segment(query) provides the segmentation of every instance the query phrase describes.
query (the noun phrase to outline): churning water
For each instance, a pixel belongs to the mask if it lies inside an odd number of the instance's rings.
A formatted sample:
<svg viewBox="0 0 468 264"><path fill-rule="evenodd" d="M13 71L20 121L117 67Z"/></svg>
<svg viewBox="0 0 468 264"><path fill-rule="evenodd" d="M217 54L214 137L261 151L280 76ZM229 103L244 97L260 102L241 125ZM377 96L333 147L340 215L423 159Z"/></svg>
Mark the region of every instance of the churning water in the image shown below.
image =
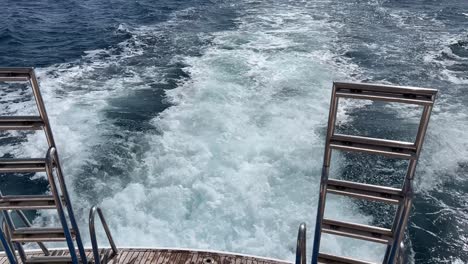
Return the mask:
<svg viewBox="0 0 468 264"><path fill-rule="evenodd" d="M436 88L440 90L417 173L417 191L406 241L408 259L416 263L465 263L468 259L468 115L468 3L464 0L443 1L401 0L336 1L332 0L290 1L218 1L214 0L172 1L110 1L96 0L59 2L43 0L25 4L20 1L1 0L3 9L0 19L0 66L36 66L46 104L79 220L85 234L88 209L96 203L103 208L119 246L164 246L223 250L289 259L293 259L297 226L304 221L309 225L309 238L313 231L332 80L364 81ZM340 112L340 130L391 138L410 139L417 120L411 109L388 105L376 110L376 104L347 104ZM354 155L334 155L334 177L398 186L404 164L398 161ZM334 217L361 223L384 225L391 221L391 214L385 214L381 206L335 197L328 202L326 213ZM2 157L39 157L45 154L44 140L39 133L1 133L0 141ZM369 243L327 236L322 246L324 251L378 261L384 250ZM5 193L45 193L48 185L41 175L0 175L0 188ZM32 102L25 89L6 87L0 94L2 115L28 112ZM54 221L48 213L31 214L37 223Z"/></svg>

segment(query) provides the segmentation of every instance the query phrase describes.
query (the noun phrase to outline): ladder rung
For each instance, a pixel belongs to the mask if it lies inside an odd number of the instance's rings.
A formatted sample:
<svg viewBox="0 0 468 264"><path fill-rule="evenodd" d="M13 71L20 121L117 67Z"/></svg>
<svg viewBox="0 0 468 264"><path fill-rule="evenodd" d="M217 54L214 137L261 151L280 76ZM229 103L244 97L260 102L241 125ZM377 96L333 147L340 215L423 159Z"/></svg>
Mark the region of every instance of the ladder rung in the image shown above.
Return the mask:
<svg viewBox="0 0 468 264"><path fill-rule="evenodd" d="M319 253L318 259L318 263L321 264L373 264L375 263L355 259L346 257L341 257L323 253Z"/></svg>
<svg viewBox="0 0 468 264"><path fill-rule="evenodd" d="M51 209L55 209L56 207L55 201L53 195L9 195L0 197L0 210L22 210Z"/></svg>
<svg viewBox="0 0 468 264"><path fill-rule="evenodd" d="M1 67L0 70L0 74L18 74L20 73L25 74L29 74L35 69L31 67Z"/></svg>
<svg viewBox="0 0 468 264"><path fill-rule="evenodd" d="M41 158L35 158L31 159L0 159L0 173L15 172L19 173L20 172L44 172L45 170L45 159Z"/></svg>
<svg viewBox="0 0 468 264"><path fill-rule="evenodd" d="M402 190L395 188L390 187L358 183L348 181L332 179L327 179L327 192L334 194L343 195L375 201L383 202L387 203L398 204L403 198L403 194Z"/></svg>
<svg viewBox="0 0 468 264"><path fill-rule="evenodd" d="M29 75L29 74L16 73L12 74L6 73L0 73L0 81L5 82L22 82L29 81L30 76Z"/></svg>
<svg viewBox="0 0 468 264"><path fill-rule="evenodd" d="M17 242L42 242L51 241L49 242L56 241L66 241L65 237L64 232L62 228L48 228L26 227L21 227L23 228L18 228L12 232L12 241ZM73 231L72 234L73 236Z"/></svg>
<svg viewBox="0 0 468 264"><path fill-rule="evenodd" d="M393 235L390 229L378 227L339 221L324 218L322 221L322 231L326 233L343 236L359 239L366 240L378 243L387 244L391 244L393 241Z"/></svg>
<svg viewBox="0 0 468 264"><path fill-rule="evenodd" d="M385 155L398 158L407 159L416 159L416 148L413 143L398 141L381 139L357 136L345 135L340 134L336 134L331 137L330 142L330 147L336 149L350 151L354 151Z"/></svg>
<svg viewBox="0 0 468 264"><path fill-rule="evenodd" d="M336 92L336 96L350 98L368 100L377 100L412 104L419 105L433 105L437 91L436 89L408 87L402 87L383 85L355 83L343 83L335 82Z"/></svg>
<svg viewBox="0 0 468 264"><path fill-rule="evenodd" d="M0 117L0 130L40 130L44 124L40 116L7 116L9 117L2 116L4 117Z"/></svg>
<svg viewBox="0 0 468 264"><path fill-rule="evenodd" d="M30 72L34 69L30 68L0 68L0 81L28 81L30 78Z"/></svg>
<svg viewBox="0 0 468 264"><path fill-rule="evenodd" d="M35 256L37 257L32 257L26 261L26 264L30 263L39 264L46 264L50 263L59 264L65 264L72 263L72 260L70 256Z"/></svg>

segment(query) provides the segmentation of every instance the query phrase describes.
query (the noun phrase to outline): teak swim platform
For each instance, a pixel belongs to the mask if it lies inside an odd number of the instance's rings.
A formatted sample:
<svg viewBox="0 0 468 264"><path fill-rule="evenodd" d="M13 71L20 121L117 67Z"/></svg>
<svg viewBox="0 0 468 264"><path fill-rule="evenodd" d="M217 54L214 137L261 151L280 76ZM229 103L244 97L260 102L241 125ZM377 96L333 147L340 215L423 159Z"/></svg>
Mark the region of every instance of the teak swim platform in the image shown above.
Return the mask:
<svg viewBox="0 0 468 264"><path fill-rule="evenodd" d="M112 258L108 259L108 264L120 264L124 263L139 264L147 264L151 263L160 264L178 263L183 264L268 264L288 264L288 262L284 261L237 254L233 253L217 252L202 251L178 249L155 249L133 248L124 248L119 250L119 254ZM59 250L50 250L51 255L59 257L63 256L65 258L69 257L69 250L59 249ZM39 250L40 251L29 251L27 254L31 257L35 256L40 257L43 252ZM4 255L0 257L0 264L8 263L8 259ZM88 259L92 259L92 250L85 250ZM21 261L17 263L22 263Z"/></svg>
<svg viewBox="0 0 468 264"><path fill-rule="evenodd" d="M433 89L370 84L334 82L333 86L325 145L325 150L319 194L319 201L315 226L311 263L362 264L371 263L366 261L328 254L319 251L322 233L369 241L386 245L386 251L382 262L386 264L401 263L404 247L402 243L412 203L414 173L421 150L437 91ZM58 153L44 103L33 68L0 68L0 82L27 82L31 87L38 112L37 116L0 116L0 130L42 130L45 134L49 148L44 151L44 157L26 158L0 158L0 173L23 173L46 172L51 194L43 195L3 195L0 191L0 209L3 215L0 237L4 252L0 254L0 264L5 263L112 263L203 264L279 264L291 262L261 257L222 252L185 249L133 248L119 248L114 241L102 211L97 207L91 208L89 218L89 229L92 248L84 247L69 196ZM415 142L406 142L340 134L335 133L336 115L340 98L380 101L416 105L423 108ZM330 177L330 161L332 151L342 151L361 152L407 160L409 165L401 189L335 179ZM327 193L392 204L397 207L393 225L388 228L378 227L329 219L324 217ZM60 227L33 227L23 210L55 210L60 221ZM306 264L306 226L303 222L298 228L295 264ZM95 227L96 218L100 220L109 242L110 248L100 248L97 242ZM66 242L66 248L56 249L46 247L45 242ZM25 243L37 243L39 250L24 250ZM18 216L14 222L13 214Z"/></svg>

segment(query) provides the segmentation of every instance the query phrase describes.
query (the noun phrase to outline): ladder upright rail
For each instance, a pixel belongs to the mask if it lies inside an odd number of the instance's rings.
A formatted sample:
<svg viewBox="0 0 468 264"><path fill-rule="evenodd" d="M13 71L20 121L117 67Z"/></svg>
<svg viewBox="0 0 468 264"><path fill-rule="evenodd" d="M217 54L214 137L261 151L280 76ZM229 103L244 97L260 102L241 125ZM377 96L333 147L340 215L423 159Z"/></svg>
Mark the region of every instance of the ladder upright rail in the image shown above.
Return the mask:
<svg viewBox="0 0 468 264"><path fill-rule="evenodd" d="M10 240L6 235L5 237L5 232L7 232L6 224L5 221L3 221L2 226L2 230L0 230L0 241L2 245L6 255L9 261L9 263L13 264L17 263L17 259L15 254L13 245L12 245Z"/></svg>
<svg viewBox="0 0 468 264"><path fill-rule="evenodd" d="M404 239L404 231L407 224L412 203L413 193L414 192L413 188L414 176L419 156L421 151L432 110L432 106L427 105L424 106L415 142L416 152L417 159L410 160L405 178L404 184L402 188L406 198L403 204L400 204L392 226L392 231L396 234L396 238L393 244L388 246L385 254L384 261L389 263L397 258L398 251L400 247L399 243Z"/></svg>
<svg viewBox="0 0 468 264"><path fill-rule="evenodd" d="M64 230L65 235L68 248L69 248L70 253L73 263L78 263L78 260L75 249L71 233L66 217L63 207L56 181L55 180L53 171L54 167L54 164L56 160L56 152L54 147L50 147L46 157L46 169L49 182L52 194L53 194L59 216L60 221Z"/></svg>
<svg viewBox="0 0 468 264"><path fill-rule="evenodd" d="M70 201L70 197L66 186L61 165L56 147L55 142L49 120L43 99L42 97L34 70L30 70L31 80L31 84L34 95L38 109L40 115L44 123L44 131L46 135L49 144L49 148L53 148L53 159L56 169L57 175L62 192L64 198L67 205L67 210L70 221L72 227L75 232L76 239L76 243L78 248L81 260L85 263L86 261L86 255L79 230L78 224L77 224L72 205Z"/></svg>
<svg viewBox="0 0 468 264"><path fill-rule="evenodd" d="M370 263L364 261L321 253L320 248L322 233L342 236L382 243L387 245L384 257L384 263L391 264L397 260L401 243L403 239L411 208L413 195L413 183L414 175L428 125L437 90L425 88L404 87L374 84L366 84L334 82L332 91L327 132L325 143L324 158L321 179L312 257L312 264L321 263ZM406 142L340 134L335 133L337 109L340 98L390 102L422 106L423 110L414 142ZM403 184L401 189L334 179L329 179L331 156L332 150L361 152L408 160L409 161ZM398 205L397 211L391 229L338 221L324 218L327 194L328 192L334 194Z"/></svg>
<svg viewBox="0 0 468 264"><path fill-rule="evenodd" d="M320 241L321 237L322 221L324 214L326 200L327 186L327 181L329 176L329 172L331 160L331 153L330 142L335 130L336 117L336 113L338 108L338 102L339 98L335 96L336 92L336 87L337 86L333 85L330 106L328 122L328 127L326 137L324 156L319 194L319 199L317 211L316 223L314 237L312 257L312 263L315 264L319 254Z"/></svg>
<svg viewBox="0 0 468 264"><path fill-rule="evenodd" d="M42 128L45 134L49 148L45 159L9 159L0 161L0 172L36 172L45 171L47 176L51 190L52 196L35 197L31 196L18 196L5 198L1 196L0 209L7 209L4 213L6 222L9 228L13 230L13 235L16 230L8 209L16 209L21 218L22 210L41 209L56 209L62 226L64 237L70 252L72 263L79 263L78 257L76 253L75 242L78 249L81 263L87 263L87 259L78 226L76 221L63 173L46 109L33 68L0 68L0 81L13 82L29 82L31 86L39 117L30 116L22 117L0 117L0 129L5 130L36 130ZM23 262L26 262L24 251L21 242L14 241ZM66 219L70 220L70 227ZM8 234L11 230L5 230ZM58 185L55 179L58 178ZM40 244L41 248L44 244ZM36 242L39 242L39 237Z"/></svg>

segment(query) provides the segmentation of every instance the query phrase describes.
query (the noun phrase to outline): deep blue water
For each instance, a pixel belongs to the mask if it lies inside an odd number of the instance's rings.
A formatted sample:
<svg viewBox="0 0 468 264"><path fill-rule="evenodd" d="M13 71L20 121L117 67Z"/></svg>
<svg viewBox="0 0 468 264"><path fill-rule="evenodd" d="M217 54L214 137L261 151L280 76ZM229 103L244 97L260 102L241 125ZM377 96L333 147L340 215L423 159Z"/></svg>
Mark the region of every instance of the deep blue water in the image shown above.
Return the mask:
<svg viewBox="0 0 468 264"><path fill-rule="evenodd" d="M298 222L305 221L312 228L315 212L324 133L331 82L336 79L432 87L440 90L417 174L417 191L406 240L408 261L416 263L466 263L468 259L468 136L464 133L468 127L468 2L463 0L443 1L414 0L324 1L149 1L16 1L4 0L0 23L0 66L37 66L41 85L57 139L79 217L84 224L90 204L100 204L107 213L120 245L195 247L234 251L291 259ZM349 105L343 112L344 121L338 129L381 137L410 139L417 120L407 109L402 109L374 104L361 107ZM397 161L353 155L338 156L336 176L351 180L397 186L401 178L398 172L406 165ZM355 201L329 202L331 214L378 225L387 225L393 219L378 205ZM0 175L0 187L3 193L42 193L48 190L44 179L33 175ZM31 146L38 138L33 135L2 133L0 137L3 157L40 154L40 147ZM375 259L379 252L355 241L340 242L331 239L324 249ZM0 110L9 114L20 113L32 98L16 100L17 94L2 93ZM38 223L51 221L48 215L31 213Z"/></svg>
<svg viewBox="0 0 468 264"><path fill-rule="evenodd" d="M68 1L64 2L48 1L35 1L31 3L27 1L7 1L2 18L1 29L2 34L0 40L3 48L1 52L1 65L10 66L34 65L38 67L58 63L68 62L81 57L84 51L110 47L132 37L124 31L118 31L119 25L124 24L133 26L150 25L163 22L175 11L194 6L213 8L212 3L208 1L93 1ZM210 25L202 30L210 30L209 27L228 26L229 21L224 22L222 17L219 25ZM218 16L223 17L225 10L219 10ZM197 30L195 24L193 30Z"/></svg>

